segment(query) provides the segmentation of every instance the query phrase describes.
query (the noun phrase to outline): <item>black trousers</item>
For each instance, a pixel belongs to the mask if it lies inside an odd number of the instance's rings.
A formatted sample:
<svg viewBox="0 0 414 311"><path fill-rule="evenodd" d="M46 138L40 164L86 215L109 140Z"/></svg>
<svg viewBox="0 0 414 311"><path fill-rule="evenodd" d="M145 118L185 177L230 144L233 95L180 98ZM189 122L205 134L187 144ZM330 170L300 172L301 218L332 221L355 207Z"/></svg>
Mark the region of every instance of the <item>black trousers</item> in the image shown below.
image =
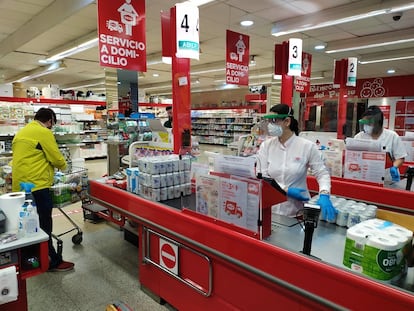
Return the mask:
<svg viewBox="0 0 414 311"><path fill-rule="evenodd" d="M36 205L39 216L40 227L43 231L49 235L49 239L48 243L49 249L49 257L50 261L49 264L49 269L57 267L62 261L62 256L57 253L53 245L52 233L53 227L52 215L53 203L49 188L46 188L32 192Z"/></svg>

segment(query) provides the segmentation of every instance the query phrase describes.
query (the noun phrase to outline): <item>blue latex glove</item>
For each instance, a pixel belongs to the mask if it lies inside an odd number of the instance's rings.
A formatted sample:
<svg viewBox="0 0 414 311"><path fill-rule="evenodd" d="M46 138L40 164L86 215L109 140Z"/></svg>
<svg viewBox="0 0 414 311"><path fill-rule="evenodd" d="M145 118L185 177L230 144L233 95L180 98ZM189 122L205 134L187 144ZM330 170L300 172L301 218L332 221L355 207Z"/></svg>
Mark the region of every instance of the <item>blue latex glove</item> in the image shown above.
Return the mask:
<svg viewBox="0 0 414 311"><path fill-rule="evenodd" d="M320 205L322 214L322 219L330 221L334 221L337 213L337 211L332 204L329 194L320 194L318 199L317 204Z"/></svg>
<svg viewBox="0 0 414 311"><path fill-rule="evenodd" d="M392 178L393 183L394 182L396 182L400 181L400 174L398 168L394 166L393 165L390 169L390 174Z"/></svg>
<svg viewBox="0 0 414 311"><path fill-rule="evenodd" d="M301 201L307 201L310 199L307 195L307 190L300 188L288 188L287 195L287 196L295 199Z"/></svg>

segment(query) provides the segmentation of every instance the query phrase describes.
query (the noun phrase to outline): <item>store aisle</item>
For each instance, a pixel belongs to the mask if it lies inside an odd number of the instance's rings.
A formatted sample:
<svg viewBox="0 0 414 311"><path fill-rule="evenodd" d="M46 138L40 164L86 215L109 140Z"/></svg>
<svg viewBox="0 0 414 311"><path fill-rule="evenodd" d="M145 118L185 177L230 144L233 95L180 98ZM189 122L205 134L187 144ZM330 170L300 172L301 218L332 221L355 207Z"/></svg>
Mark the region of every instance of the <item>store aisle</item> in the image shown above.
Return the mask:
<svg viewBox="0 0 414 311"><path fill-rule="evenodd" d="M64 259L75 263L74 271L58 273L54 272L48 272L27 280L27 290L29 311L57 310L62 311L104 311L107 305L118 300L125 302L134 310L150 311L165 310L175 310L171 307L160 305L140 290L137 261L138 255L138 248L124 240L124 233L116 226L107 222L102 222L95 224L84 220L80 202L64 207L65 212L77 223L83 232L83 242L79 245L74 245L71 240L76 231L67 234L62 236L63 244L63 253ZM106 159L86 161L86 167L88 168L89 178L98 178L107 172ZM58 234L72 228L71 225L58 209L55 209L53 214L54 224L54 233Z"/></svg>
<svg viewBox="0 0 414 311"><path fill-rule="evenodd" d="M75 263L74 271L58 273L54 272L48 272L27 280L27 290L29 311L57 310L62 311L104 311L107 305L118 300L125 302L135 311L175 310L170 305L160 305L140 290L140 285L138 279L139 272L137 263L138 253L138 248L125 240L123 231L119 227L107 222L101 222L96 224L83 220L83 214L80 202L64 207L65 212L77 223L83 232L83 242L79 245L74 245L71 240L76 231L67 234L62 236L63 244L63 253L64 259ZM107 159L86 160L89 178L94 179L107 173ZM58 234L72 228L71 225L58 209L54 209L54 233ZM207 161L208 155L204 151L216 152L224 154L232 154L231 150L223 146L201 145L201 154L198 161Z"/></svg>

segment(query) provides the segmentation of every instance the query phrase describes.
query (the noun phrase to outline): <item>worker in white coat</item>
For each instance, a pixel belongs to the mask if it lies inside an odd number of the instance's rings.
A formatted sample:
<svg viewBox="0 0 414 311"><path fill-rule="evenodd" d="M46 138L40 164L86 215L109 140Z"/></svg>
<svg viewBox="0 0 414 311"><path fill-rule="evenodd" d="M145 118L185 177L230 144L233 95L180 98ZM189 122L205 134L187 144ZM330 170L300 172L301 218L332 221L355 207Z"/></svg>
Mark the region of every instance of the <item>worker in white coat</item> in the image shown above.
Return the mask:
<svg viewBox="0 0 414 311"><path fill-rule="evenodd" d="M319 187L319 197L318 204L321 206L322 218L328 220L334 220L336 215L336 211L330 200L330 194L331 182L329 173L323 162L321 155L314 143L301 137L298 137L298 121L294 118L292 109L287 105L283 104L279 104L272 107L269 114L264 117L268 122L268 133L271 137L264 141L261 145L257 155L257 165L258 173L262 173L263 177L269 177L274 179L287 194L287 201L273 206L273 212L291 217L297 216L299 211L303 210L303 203L309 200L310 196L307 186L307 173L309 168L318 181Z"/></svg>
<svg viewBox="0 0 414 311"><path fill-rule="evenodd" d="M384 115L379 106L371 105L364 113L359 121L362 131L355 135L354 139L376 140L380 142L383 148L385 146L385 151L390 154L393 165L389 170L389 173L385 177L385 181L391 181L396 182L400 181L400 175L399 168L404 162L405 158L408 155L405 147L399 135L395 132L391 130L383 128Z"/></svg>

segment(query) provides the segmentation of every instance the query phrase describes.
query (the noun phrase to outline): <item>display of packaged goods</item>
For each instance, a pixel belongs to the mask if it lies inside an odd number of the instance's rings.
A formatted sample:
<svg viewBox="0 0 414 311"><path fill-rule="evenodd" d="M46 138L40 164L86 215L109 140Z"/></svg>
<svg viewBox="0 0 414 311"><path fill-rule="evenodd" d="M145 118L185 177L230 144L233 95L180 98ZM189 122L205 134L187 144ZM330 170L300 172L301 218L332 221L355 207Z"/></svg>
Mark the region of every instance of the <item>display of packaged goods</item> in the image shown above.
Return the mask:
<svg viewBox="0 0 414 311"><path fill-rule="evenodd" d="M406 257L411 247L413 232L403 227L388 221L375 218L363 221L355 225L347 230L343 262L346 267L379 280L388 281L399 278L402 274L406 272L407 266Z"/></svg>

